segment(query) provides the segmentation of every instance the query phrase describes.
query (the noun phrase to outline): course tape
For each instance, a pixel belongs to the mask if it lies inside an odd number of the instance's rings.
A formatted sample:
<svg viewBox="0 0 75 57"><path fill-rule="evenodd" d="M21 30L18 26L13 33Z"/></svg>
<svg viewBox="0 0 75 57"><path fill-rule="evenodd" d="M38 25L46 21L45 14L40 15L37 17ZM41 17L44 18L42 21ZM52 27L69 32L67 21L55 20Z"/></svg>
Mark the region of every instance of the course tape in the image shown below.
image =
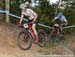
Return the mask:
<svg viewBox="0 0 75 57"><path fill-rule="evenodd" d="M4 13L10 16L20 19L20 17L11 13L10 14L8 10L0 10L0 13ZM38 24L38 25L43 27L50 28L51 30L52 27L39 23ZM75 25L73 25L71 26L63 27L63 29L67 28L71 28L75 27ZM28 20L24 18L25 21L29 21Z"/></svg>

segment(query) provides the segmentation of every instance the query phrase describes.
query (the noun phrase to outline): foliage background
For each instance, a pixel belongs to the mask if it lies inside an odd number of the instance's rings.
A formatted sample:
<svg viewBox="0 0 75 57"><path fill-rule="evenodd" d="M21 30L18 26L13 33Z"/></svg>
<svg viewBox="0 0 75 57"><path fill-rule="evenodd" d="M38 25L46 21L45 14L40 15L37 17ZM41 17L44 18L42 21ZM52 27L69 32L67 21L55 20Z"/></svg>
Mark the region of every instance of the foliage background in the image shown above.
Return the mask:
<svg viewBox="0 0 75 57"><path fill-rule="evenodd" d="M53 5L49 5L49 2L46 0L40 0L40 5L32 8L38 15L38 17L37 21L43 24L50 26L51 22L50 22L55 16L56 9ZM60 11L62 11L66 17L68 21L69 24L67 25L75 25L75 2L74 2L69 5L73 5L70 7L67 6L64 10L59 9L58 8L57 13ZM19 7L20 4L18 0L13 0L16 2L12 4L10 4L10 12L19 16L21 15L20 11L21 13L21 9ZM9 20L13 23L15 23L19 20L13 17L9 17L12 18ZM70 0L68 0L68 1L69 1ZM74 1L75 0L73 0L73 1ZM47 29L46 28L46 30L47 30Z"/></svg>

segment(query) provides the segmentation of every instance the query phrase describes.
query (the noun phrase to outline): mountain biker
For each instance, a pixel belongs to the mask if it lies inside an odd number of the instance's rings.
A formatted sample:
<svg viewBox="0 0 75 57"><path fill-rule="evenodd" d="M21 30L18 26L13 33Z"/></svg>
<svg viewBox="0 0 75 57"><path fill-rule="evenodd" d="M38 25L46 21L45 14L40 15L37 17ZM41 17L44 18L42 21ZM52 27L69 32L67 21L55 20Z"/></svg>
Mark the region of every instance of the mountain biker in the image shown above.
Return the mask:
<svg viewBox="0 0 75 57"><path fill-rule="evenodd" d="M62 26L66 26L68 23L67 19L66 18L61 11L60 13L59 11L58 15L50 22L55 22L53 21L57 20L59 25L60 31L61 33L62 31Z"/></svg>
<svg viewBox="0 0 75 57"><path fill-rule="evenodd" d="M31 27L33 31L35 34L35 43L37 43L39 39L38 40L38 35L36 30L36 26L35 21L36 21L38 16L37 17L37 13L35 13L31 8L30 10L28 2L26 2L20 5L21 11L21 18L19 24L20 25L21 25L23 18L25 15L28 19L28 23L31 23Z"/></svg>

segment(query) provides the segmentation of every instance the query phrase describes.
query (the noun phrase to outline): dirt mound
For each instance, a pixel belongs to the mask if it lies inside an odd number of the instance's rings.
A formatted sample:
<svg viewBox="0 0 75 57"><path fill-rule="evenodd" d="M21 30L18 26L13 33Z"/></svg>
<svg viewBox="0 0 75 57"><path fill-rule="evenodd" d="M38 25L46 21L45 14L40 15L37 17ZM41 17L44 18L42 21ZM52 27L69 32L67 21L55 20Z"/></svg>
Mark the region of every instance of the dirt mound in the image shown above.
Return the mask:
<svg viewBox="0 0 75 57"><path fill-rule="evenodd" d="M47 51L47 54L53 54L54 53L54 54L62 54L62 52L66 54L69 54L70 52L69 53L65 50L65 47L64 48L62 48L61 47L60 48L58 47L59 45L57 47L54 48L53 47L49 49L40 48L38 45L35 45L34 43L30 50L23 51L23 50L19 49L19 47L17 46L16 39L18 32L23 29L18 27L18 26L15 25L15 24L7 24L8 23L0 22L0 57L40 57L40 56L38 56L39 53L41 54L40 52L42 52L43 51L44 53L46 53L46 51ZM74 36L70 36L71 38L69 38L69 36L67 37L68 40L67 39L65 44L68 44L66 45L67 47L73 47L73 48L70 48L71 50L73 50L75 46L75 35ZM66 52L63 51L66 51ZM51 50L53 50L51 51ZM41 51L39 52L39 51ZM52 52L54 52L52 53ZM74 44L73 43L74 43ZM72 45L73 44L73 45ZM45 50L46 50L46 51ZM47 50L48 50L48 51ZM45 52L44 52L45 51ZM75 51L74 51L75 52ZM39 52L39 53L38 53ZM49 53L48 53L49 52Z"/></svg>
<svg viewBox="0 0 75 57"><path fill-rule="evenodd" d="M5 23L1 22L0 23L0 57L25 57L32 56L33 57L35 55L39 47L36 45L35 44L35 48L33 45L31 49L27 51L22 51L24 50L19 49L16 43L16 38L19 31L23 29L21 28L20 28L13 24L12 25L10 24ZM33 54L34 52L35 54ZM33 50L34 50L34 51L33 52Z"/></svg>

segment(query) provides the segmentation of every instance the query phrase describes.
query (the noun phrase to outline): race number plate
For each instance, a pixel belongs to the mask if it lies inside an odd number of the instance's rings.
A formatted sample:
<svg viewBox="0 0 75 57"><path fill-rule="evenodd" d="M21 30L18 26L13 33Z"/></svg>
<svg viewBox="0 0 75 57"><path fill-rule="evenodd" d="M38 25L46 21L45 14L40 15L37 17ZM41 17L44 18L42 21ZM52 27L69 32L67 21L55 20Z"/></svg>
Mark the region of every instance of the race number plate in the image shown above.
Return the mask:
<svg viewBox="0 0 75 57"><path fill-rule="evenodd" d="M54 24L55 27L59 27L59 24Z"/></svg>
<svg viewBox="0 0 75 57"><path fill-rule="evenodd" d="M24 26L23 24L24 28L28 28L29 27L28 24L24 24Z"/></svg>

